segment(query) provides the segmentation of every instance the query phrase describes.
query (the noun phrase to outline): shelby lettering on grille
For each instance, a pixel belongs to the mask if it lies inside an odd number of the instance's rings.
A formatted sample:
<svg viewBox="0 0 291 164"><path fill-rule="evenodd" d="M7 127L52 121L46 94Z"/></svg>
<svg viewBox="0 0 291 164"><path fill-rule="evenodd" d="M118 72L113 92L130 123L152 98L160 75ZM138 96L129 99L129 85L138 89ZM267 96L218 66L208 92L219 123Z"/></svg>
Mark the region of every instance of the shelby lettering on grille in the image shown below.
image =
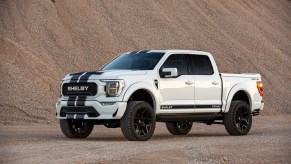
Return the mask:
<svg viewBox="0 0 291 164"><path fill-rule="evenodd" d="M64 83L62 87L62 92L64 96L82 96L80 95L89 96L93 96L97 94L97 87L96 83Z"/></svg>

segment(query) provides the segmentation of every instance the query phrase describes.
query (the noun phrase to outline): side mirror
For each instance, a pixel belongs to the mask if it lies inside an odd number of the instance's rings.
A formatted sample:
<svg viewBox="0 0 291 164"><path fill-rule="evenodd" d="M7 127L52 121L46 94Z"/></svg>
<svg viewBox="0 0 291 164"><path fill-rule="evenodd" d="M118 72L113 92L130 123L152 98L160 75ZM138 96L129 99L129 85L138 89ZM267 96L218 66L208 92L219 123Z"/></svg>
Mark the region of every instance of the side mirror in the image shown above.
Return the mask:
<svg viewBox="0 0 291 164"><path fill-rule="evenodd" d="M160 76L165 78L176 77L178 76L178 73L177 68L163 68L161 72L160 71Z"/></svg>

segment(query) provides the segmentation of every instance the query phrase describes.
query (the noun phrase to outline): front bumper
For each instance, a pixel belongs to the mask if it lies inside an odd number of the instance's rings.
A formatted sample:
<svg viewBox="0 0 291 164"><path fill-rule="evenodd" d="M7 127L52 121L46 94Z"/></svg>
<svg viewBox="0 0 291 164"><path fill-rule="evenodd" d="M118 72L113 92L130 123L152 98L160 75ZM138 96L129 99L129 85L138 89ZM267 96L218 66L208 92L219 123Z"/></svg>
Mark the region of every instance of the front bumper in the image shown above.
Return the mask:
<svg viewBox="0 0 291 164"><path fill-rule="evenodd" d="M127 103L128 102L114 102L113 104L109 104L103 105L99 102L98 101L90 100L85 101L85 105L83 106L68 106L68 101L64 100L59 100L56 104L56 117L59 119L76 119L97 120L102 120L119 119L122 117L126 109ZM95 114L94 110L96 110Z"/></svg>

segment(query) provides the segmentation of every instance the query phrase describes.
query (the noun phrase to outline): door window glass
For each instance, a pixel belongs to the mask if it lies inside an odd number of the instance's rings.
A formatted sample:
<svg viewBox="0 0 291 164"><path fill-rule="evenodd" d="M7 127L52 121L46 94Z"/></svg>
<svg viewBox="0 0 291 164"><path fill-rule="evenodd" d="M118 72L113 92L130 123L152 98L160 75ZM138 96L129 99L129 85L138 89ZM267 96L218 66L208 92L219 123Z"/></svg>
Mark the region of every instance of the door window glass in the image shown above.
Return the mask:
<svg viewBox="0 0 291 164"><path fill-rule="evenodd" d="M162 66L160 70L160 71L164 68L177 68L178 73L178 77L180 75L188 75L187 62L185 56L186 55L180 54L175 54L170 56L169 56Z"/></svg>
<svg viewBox="0 0 291 164"><path fill-rule="evenodd" d="M208 56L204 55L190 55L190 60L194 69L193 71L194 75L212 75L214 73L213 69L212 64Z"/></svg>

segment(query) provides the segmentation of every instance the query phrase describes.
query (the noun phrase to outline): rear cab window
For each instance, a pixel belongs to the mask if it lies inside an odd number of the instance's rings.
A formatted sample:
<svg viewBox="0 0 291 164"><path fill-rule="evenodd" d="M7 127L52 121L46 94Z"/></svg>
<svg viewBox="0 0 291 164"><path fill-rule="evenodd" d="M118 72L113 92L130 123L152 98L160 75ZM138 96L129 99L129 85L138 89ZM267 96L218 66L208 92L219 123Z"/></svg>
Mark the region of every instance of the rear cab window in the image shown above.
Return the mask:
<svg viewBox="0 0 291 164"><path fill-rule="evenodd" d="M213 67L211 62L208 56L206 55L188 55L190 62L192 66L192 74L197 75L213 75L214 73Z"/></svg>

